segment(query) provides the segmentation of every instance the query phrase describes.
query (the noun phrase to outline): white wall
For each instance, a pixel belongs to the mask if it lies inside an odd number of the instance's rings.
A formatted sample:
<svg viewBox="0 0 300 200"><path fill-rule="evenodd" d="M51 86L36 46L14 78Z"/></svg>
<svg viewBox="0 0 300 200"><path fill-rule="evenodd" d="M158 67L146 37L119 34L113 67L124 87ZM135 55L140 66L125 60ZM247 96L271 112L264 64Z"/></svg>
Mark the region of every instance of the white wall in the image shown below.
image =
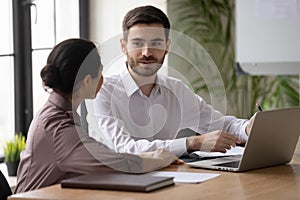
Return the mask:
<svg viewBox="0 0 300 200"><path fill-rule="evenodd" d="M299 54L300 50L300 42L299 38L300 32L300 5L299 1L293 0L288 1L284 0L279 1L247 0L240 1L236 0L236 61L239 62L243 70L248 73L254 75L261 75L294 74L298 75L300 72L300 58Z"/></svg>
<svg viewBox="0 0 300 200"><path fill-rule="evenodd" d="M122 33L122 22L123 18L128 11L136 7L144 5L152 5L161 9L166 13L166 0L90 0L91 18L90 17L91 24L91 40L101 43L105 41L118 34Z"/></svg>

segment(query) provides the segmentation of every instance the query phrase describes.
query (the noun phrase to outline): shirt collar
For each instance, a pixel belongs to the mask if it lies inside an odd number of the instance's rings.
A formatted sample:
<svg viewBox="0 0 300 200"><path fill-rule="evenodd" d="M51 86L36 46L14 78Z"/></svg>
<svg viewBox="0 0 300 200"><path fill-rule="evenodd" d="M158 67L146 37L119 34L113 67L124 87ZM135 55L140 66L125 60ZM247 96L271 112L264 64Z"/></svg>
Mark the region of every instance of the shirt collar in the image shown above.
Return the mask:
<svg viewBox="0 0 300 200"><path fill-rule="evenodd" d="M64 111L75 123L75 124L80 126L81 122L80 121L80 117L77 112L72 110L72 106L71 105L64 97L57 93L53 91L50 95L49 97L49 101Z"/></svg>
<svg viewBox="0 0 300 200"><path fill-rule="evenodd" d="M122 82L123 82L124 88L128 97L129 97L137 91L140 89L130 74L127 68L120 74ZM158 73L156 79L156 84L154 88L153 89L153 94L157 94L155 93L160 92L160 88L164 83L161 76Z"/></svg>
<svg viewBox="0 0 300 200"><path fill-rule="evenodd" d="M70 103L61 95L54 91L50 94L49 99L51 102L65 111L71 111L72 109L72 107Z"/></svg>
<svg viewBox="0 0 300 200"><path fill-rule="evenodd" d="M127 69L126 67L126 70L123 71L120 75L121 75L121 79L123 83L124 87L125 90L128 97L130 96L138 90L139 90L139 88Z"/></svg>

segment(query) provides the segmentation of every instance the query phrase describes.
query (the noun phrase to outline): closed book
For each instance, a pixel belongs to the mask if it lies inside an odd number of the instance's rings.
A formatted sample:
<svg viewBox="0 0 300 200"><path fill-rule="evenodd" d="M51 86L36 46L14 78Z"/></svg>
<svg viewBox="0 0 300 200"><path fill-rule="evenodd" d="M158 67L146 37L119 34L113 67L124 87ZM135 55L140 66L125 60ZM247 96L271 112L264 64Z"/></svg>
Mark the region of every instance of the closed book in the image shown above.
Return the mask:
<svg viewBox="0 0 300 200"><path fill-rule="evenodd" d="M115 190L130 191L145 192L149 192L161 188L168 186L174 185L173 177L167 177L153 176L150 174L143 174L135 175L137 174L114 173L108 173L104 174L88 174L64 180L61 181L61 188L73 188L92 189Z"/></svg>

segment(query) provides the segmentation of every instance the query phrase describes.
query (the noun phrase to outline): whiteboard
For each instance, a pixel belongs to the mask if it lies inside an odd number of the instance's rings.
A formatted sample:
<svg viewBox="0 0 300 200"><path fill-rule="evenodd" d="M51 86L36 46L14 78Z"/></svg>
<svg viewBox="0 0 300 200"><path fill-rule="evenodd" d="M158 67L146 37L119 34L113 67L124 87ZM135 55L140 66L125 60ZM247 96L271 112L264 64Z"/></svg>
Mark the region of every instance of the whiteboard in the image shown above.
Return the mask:
<svg viewBox="0 0 300 200"><path fill-rule="evenodd" d="M296 74L300 74L300 6L298 0L236 0L236 51L236 61L238 66L246 73L252 75Z"/></svg>

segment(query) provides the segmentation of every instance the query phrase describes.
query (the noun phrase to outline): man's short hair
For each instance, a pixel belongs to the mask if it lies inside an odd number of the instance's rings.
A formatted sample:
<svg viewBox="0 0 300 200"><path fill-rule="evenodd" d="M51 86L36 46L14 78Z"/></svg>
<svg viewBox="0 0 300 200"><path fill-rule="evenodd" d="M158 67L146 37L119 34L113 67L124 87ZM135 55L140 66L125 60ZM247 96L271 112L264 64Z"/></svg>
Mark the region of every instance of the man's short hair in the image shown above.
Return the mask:
<svg viewBox="0 0 300 200"><path fill-rule="evenodd" d="M128 33L129 29L133 26L137 24L154 24L152 23L162 24L165 29L166 40L169 36L170 23L168 18L164 12L163 12L159 9L153 6L147 5L149 6L145 6L137 7L129 11L125 16L123 20L122 29L123 27L123 36L126 41L127 41Z"/></svg>

